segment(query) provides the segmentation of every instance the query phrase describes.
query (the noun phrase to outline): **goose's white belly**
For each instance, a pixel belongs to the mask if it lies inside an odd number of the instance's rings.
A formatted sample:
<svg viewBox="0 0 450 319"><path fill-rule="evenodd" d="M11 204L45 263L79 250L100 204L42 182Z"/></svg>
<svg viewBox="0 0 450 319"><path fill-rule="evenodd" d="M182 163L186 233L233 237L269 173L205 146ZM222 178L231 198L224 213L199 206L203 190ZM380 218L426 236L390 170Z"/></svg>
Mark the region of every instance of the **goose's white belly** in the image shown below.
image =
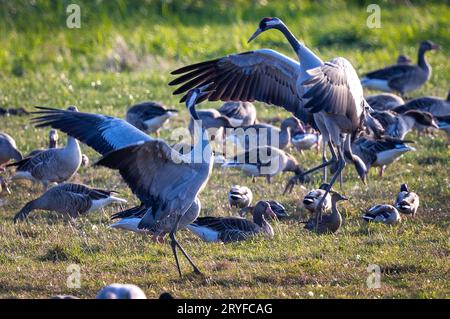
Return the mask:
<svg viewBox="0 0 450 319"><path fill-rule="evenodd" d="M385 151L378 153L376 163L375 161L374 166L382 166L391 164L393 162L399 158L405 153L412 150L416 150L414 148L408 146Z"/></svg>
<svg viewBox="0 0 450 319"><path fill-rule="evenodd" d="M198 236L203 240L209 242L215 242L219 241L219 233L206 227L198 226L194 224L190 224L186 226L188 229Z"/></svg>
<svg viewBox="0 0 450 319"><path fill-rule="evenodd" d="M389 87L388 82L387 80L373 79L371 79L364 77L361 81L362 86L365 87L376 90L378 90L386 92L392 92L393 90Z"/></svg>

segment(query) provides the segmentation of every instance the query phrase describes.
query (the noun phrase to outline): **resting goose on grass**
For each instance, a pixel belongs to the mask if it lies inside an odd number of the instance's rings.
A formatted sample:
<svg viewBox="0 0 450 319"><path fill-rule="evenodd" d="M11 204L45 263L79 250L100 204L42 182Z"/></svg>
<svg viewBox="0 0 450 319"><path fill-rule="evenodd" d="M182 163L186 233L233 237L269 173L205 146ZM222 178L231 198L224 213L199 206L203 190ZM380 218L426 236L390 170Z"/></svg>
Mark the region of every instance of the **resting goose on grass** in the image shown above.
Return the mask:
<svg viewBox="0 0 450 319"><path fill-rule="evenodd" d="M417 211L419 207L419 196L415 193L409 190L407 184L402 184L400 188L400 192L398 194L395 202L395 206L398 210L399 212L403 214L412 215L412 217L416 217Z"/></svg>
<svg viewBox="0 0 450 319"><path fill-rule="evenodd" d="M381 205L377 205L370 208L362 217L365 221L370 222L376 222L391 225L399 223L401 221L401 217L398 211L394 206L388 205L383 204Z"/></svg>
<svg viewBox="0 0 450 319"><path fill-rule="evenodd" d="M210 242L222 242L226 243L245 240L261 233L268 235L270 237L274 237L273 229L267 221L266 218L270 217L275 218L276 216L272 210L269 203L264 201L259 201L253 210L253 221L238 217L200 217L193 223L187 226L188 229L205 241Z"/></svg>
<svg viewBox="0 0 450 319"><path fill-rule="evenodd" d="M231 207L241 208L248 207L251 203L253 198L253 194L251 190L247 187L246 186L234 185L230 190L228 194L228 198L230 206Z"/></svg>
<svg viewBox="0 0 450 319"><path fill-rule="evenodd" d="M2 165L10 161L11 160L19 161L23 158L21 153L17 148L16 142L15 141L12 137L5 133L1 132L0 133L0 169L2 169Z"/></svg>

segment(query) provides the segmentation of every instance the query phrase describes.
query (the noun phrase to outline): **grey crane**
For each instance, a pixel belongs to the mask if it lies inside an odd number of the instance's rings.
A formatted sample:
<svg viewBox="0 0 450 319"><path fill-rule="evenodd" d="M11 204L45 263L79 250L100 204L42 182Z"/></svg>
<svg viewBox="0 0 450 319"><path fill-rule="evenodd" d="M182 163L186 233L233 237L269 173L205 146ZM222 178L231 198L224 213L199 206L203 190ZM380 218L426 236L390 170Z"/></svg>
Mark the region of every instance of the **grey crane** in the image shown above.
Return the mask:
<svg viewBox="0 0 450 319"><path fill-rule="evenodd" d="M115 192L114 191L92 188L81 184L67 183L63 183L49 189L40 197L29 202L15 215L14 222L23 220L34 210L41 210L54 211L75 218L101 208L112 203L126 203L126 200L114 196Z"/></svg>
<svg viewBox="0 0 450 319"><path fill-rule="evenodd" d="M398 64L367 73L361 80L362 85L367 88L379 90L387 92L397 92L404 96L404 94L418 89L428 81L431 75L431 67L425 57L425 52L433 50L437 50L441 47L429 40L420 42L418 54L418 61L417 65L405 64Z"/></svg>
<svg viewBox="0 0 450 319"><path fill-rule="evenodd" d="M126 115L126 121L144 132L149 133L156 133L157 136L159 136L159 129L171 118L177 115L178 110L174 109L168 109L160 103L156 102L144 102L132 106L127 110Z"/></svg>
<svg viewBox="0 0 450 319"><path fill-rule="evenodd" d="M256 120L256 111L255 107L252 103L248 102L234 101L228 101L223 104L218 110L222 115L227 117L230 121L233 127L238 127L251 125L255 124Z"/></svg>
<svg viewBox="0 0 450 319"><path fill-rule="evenodd" d="M0 133L0 168L2 168L1 166L11 160L19 161L23 158L21 153L17 148L17 146L15 140L9 135L5 133L1 132Z"/></svg>
<svg viewBox="0 0 450 319"><path fill-rule="evenodd" d="M210 242L222 242L226 243L245 240L261 233L267 234L268 236L273 237L274 233L272 228L265 218L275 218L276 216L272 210L269 203L265 201L259 201L253 210L253 221L238 217L200 217L193 223L187 226L188 229L205 241Z"/></svg>
<svg viewBox="0 0 450 319"><path fill-rule="evenodd" d="M26 158L20 161L9 164L6 166L13 166L17 167L16 172L11 178L13 180L26 179L35 182L41 182L46 190L49 184L54 182L61 183L70 179L77 171L81 164L82 156L79 144L75 138L68 136L68 138L66 146L62 148L55 148L42 151L31 157ZM69 106L68 111L75 113L79 111L73 106Z"/></svg>
<svg viewBox="0 0 450 319"><path fill-rule="evenodd" d="M99 161L99 165L104 165L117 169L135 194L147 208L151 208L141 221L138 227L151 229L156 223L171 214L176 214L178 221L189 208L207 181L212 167L212 158L207 158L211 153L208 141L201 127L196 126L198 132L196 144L191 152L183 155L175 151L162 140L154 139L123 120L108 116L97 114L67 112L63 110L40 107L40 111L34 113L41 115L33 120L40 127L51 126L75 137L105 156ZM199 119L195 109L195 103L211 93L206 86L190 91L189 98L186 103L192 117ZM176 260L179 273L181 273L176 252L177 246L190 262L196 273L201 273L176 240L175 235L178 225L173 225L170 235L172 250Z"/></svg>
<svg viewBox="0 0 450 319"><path fill-rule="evenodd" d="M338 161L338 169L330 181L330 189L346 165L343 154L344 150L351 153L351 137L366 124L373 124L367 110L368 106L363 97L363 91L358 76L349 62L343 58L336 58L329 62L324 62L308 48L297 40L279 18L263 18L255 33L250 37L249 42L266 30L277 29L283 33L296 53L301 64L275 51L265 49L236 54L180 68L171 73L180 76L168 84L171 85L183 84L173 92L178 95L192 88L211 83L211 88L214 92L203 98L212 101L220 100L247 101L256 100L284 107L304 122L311 123L312 117L323 137L324 144L328 144L333 157L329 162L325 156L325 147L322 165L303 173L308 174ZM363 163L358 157L350 154L361 179L365 179L366 171ZM298 176L288 184L288 189L299 180Z"/></svg>

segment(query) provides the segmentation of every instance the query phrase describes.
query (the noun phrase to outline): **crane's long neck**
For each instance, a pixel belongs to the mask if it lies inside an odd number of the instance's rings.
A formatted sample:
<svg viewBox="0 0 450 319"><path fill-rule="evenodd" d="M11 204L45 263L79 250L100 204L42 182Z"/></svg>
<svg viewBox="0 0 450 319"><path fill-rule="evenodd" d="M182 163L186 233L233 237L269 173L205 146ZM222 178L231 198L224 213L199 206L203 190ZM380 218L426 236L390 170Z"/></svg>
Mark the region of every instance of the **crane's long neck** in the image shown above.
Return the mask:
<svg viewBox="0 0 450 319"><path fill-rule="evenodd" d="M296 53L298 57L301 64L301 68L304 73L305 71L322 65L323 61L308 48L304 44L300 43L288 28L283 24L277 29L283 33L290 44Z"/></svg>
<svg viewBox="0 0 450 319"><path fill-rule="evenodd" d="M192 152L193 154L194 163L207 162L211 161L212 157L212 152L211 148L209 144L209 138L206 130L204 129L200 119L197 112L196 113L195 107L191 107L189 110L194 123L194 138L195 144Z"/></svg>

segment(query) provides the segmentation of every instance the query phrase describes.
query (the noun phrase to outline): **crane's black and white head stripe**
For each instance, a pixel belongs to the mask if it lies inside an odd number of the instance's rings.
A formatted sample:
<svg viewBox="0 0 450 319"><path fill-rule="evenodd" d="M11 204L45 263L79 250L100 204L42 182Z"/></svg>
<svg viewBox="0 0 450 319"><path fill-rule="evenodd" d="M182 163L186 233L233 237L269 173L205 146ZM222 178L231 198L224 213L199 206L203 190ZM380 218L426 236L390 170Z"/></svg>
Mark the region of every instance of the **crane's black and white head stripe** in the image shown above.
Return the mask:
<svg viewBox="0 0 450 319"><path fill-rule="evenodd" d="M273 17L266 17L261 20L259 24L258 28L248 41L248 43L250 42L257 37L261 33L270 29L277 28L283 25L283 23L279 18Z"/></svg>

